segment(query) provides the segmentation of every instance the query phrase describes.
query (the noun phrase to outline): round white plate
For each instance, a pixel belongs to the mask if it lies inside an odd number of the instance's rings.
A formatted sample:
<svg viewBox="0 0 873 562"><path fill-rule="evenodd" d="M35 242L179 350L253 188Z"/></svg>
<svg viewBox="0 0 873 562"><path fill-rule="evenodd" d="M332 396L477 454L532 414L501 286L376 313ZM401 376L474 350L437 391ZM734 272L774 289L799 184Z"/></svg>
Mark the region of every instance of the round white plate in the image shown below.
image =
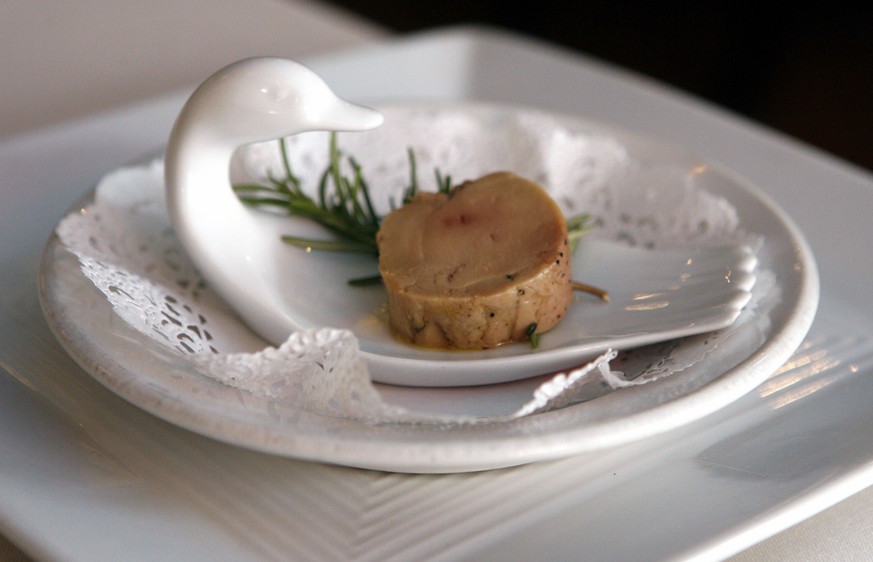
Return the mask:
<svg viewBox="0 0 873 562"><path fill-rule="evenodd" d="M277 454L360 467L409 472L447 472L498 468L612 446L662 432L702 417L735 400L764 380L794 352L811 324L818 302L818 275L808 246L789 218L756 188L729 172L709 163L702 183L708 191L725 199L736 208L742 229L761 235L766 242L757 255L760 270L771 272L781 300L769 312L769 322L755 329L764 331L751 348L742 348L715 361L703 361L684 372L651 383L617 391L590 401L504 423L461 425L372 424L311 414L225 386L197 371L189 361L130 327L114 313L108 301L81 272L76 258L53 237L46 248L41 273L41 298L49 322L60 341L87 371L116 393L140 407L180 426L232 443ZM378 386L388 402L435 412L488 416L501 412L501 407L529 393L536 380L472 387L442 388L405 388ZM628 139L628 150L635 158L682 166L701 165L702 159L675 147L615 130L616 138ZM567 118L575 125L613 133L612 128ZM627 275L620 284L617 278L590 280L625 286ZM450 373L455 363L448 359L444 368ZM670 259L687 260L687 256L679 254Z"/></svg>

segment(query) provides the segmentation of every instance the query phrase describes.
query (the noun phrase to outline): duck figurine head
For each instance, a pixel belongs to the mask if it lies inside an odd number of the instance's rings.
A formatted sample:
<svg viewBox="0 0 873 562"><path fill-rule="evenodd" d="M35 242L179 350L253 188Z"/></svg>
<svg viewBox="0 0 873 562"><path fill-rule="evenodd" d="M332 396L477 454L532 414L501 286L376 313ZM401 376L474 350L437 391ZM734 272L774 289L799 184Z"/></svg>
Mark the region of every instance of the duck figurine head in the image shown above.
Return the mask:
<svg viewBox="0 0 873 562"><path fill-rule="evenodd" d="M235 150L244 145L281 138L308 131L362 131L378 127L384 118L377 111L341 100L319 76L303 64L282 58L259 57L241 60L219 70L198 87L184 105L172 129L165 155L166 200L170 219L178 238L208 284L218 292L258 334L275 344L283 342L295 328L301 328L300 322L284 313L273 288L271 262L281 258L280 234L269 217L257 216L238 199L230 183L230 162Z"/></svg>

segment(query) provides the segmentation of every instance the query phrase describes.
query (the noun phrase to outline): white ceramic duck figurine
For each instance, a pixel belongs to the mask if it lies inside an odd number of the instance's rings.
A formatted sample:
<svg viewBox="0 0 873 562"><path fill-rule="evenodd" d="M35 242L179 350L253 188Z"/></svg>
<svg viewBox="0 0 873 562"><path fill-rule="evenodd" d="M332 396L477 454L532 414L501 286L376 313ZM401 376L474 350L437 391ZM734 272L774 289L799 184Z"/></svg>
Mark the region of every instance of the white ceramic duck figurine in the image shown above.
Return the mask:
<svg viewBox="0 0 873 562"><path fill-rule="evenodd" d="M251 58L234 63L217 72L198 87L181 110L169 139L165 162L167 206L177 236L208 283L263 337L275 343L283 342L296 326L293 319L285 317L269 290L262 290L263 279L271 277L270 264L281 257L279 235L262 216L256 216L239 201L230 184L229 172L231 156L239 146L315 130L360 131L378 127L382 122L381 113L340 100L319 76L300 63L280 58Z"/></svg>

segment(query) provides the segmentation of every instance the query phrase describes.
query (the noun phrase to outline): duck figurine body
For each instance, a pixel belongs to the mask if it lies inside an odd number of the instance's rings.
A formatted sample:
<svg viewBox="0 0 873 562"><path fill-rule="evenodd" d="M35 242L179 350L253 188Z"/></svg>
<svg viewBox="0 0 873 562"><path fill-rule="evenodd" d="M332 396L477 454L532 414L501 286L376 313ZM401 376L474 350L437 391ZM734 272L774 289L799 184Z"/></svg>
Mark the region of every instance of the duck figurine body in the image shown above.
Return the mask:
<svg viewBox="0 0 873 562"><path fill-rule="evenodd" d="M272 140L314 130L339 131L361 131L379 126L384 118L377 111L341 100L309 67L288 59L259 57L242 60L223 68L200 85L183 106L170 135L165 158L166 201L171 222L181 243L205 279L258 334L274 344L282 343L294 329L305 327L285 313L274 292L264 286L265 280L275 276L270 264L282 258L281 251L286 250L270 217L256 216L236 196L230 183L230 161L235 150L246 144Z"/></svg>

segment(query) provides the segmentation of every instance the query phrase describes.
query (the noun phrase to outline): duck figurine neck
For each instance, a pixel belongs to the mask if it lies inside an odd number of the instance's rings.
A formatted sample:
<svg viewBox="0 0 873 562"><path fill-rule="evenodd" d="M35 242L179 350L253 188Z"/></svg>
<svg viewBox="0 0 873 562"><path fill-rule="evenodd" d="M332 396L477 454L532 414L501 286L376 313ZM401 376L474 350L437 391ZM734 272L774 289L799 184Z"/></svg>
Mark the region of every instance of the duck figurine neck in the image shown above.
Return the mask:
<svg viewBox="0 0 873 562"><path fill-rule="evenodd" d="M171 222L181 243L207 282L262 336L274 343L283 342L295 326L291 319L276 319L276 305L258 294L258 282L270 272L255 270L274 259L278 238L272 229L266 228L238 198L232 188L229 175L231 158L235 150L243 145L277 139L308 131L361 131L380 126L383 117L377 111L341 100L313 70L288 59L262 57L241 60L218 71L199 86L183 106L170 135L165 158L166 201Z"/></svg>

